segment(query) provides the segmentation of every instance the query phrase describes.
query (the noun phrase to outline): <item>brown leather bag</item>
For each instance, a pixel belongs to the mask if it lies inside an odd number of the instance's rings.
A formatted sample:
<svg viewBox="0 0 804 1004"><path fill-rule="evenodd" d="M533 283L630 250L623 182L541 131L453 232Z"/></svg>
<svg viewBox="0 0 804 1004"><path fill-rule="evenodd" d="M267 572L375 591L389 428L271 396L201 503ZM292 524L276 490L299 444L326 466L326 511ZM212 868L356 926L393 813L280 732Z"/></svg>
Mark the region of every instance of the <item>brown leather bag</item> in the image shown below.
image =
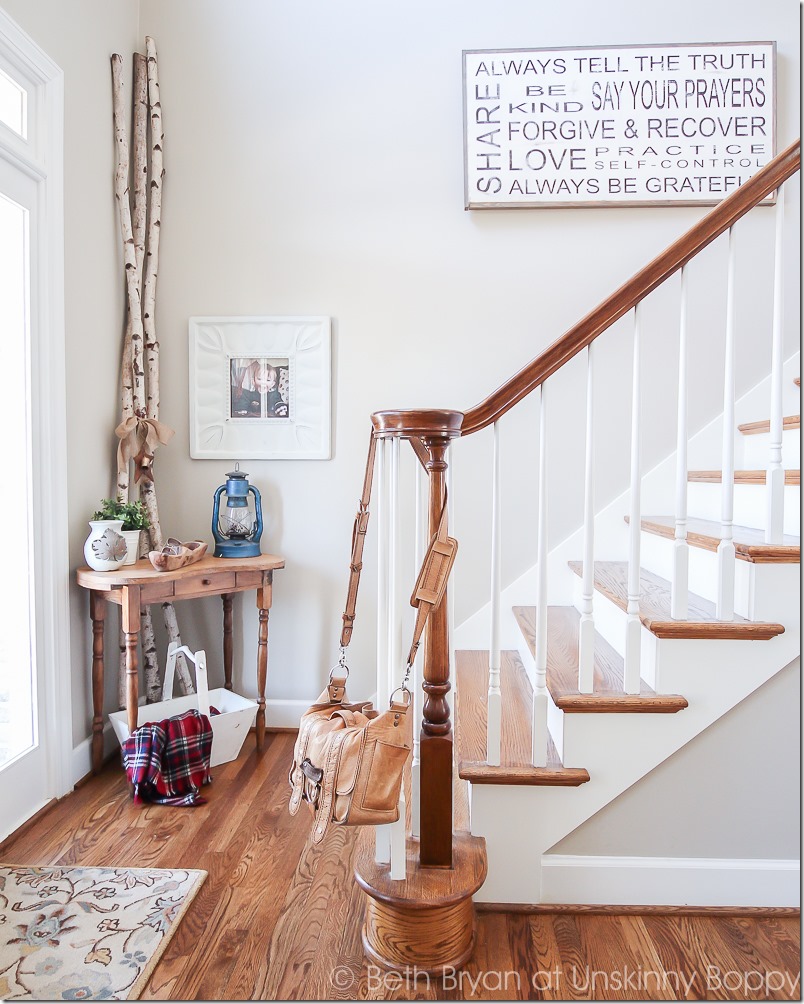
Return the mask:
<svg viewBox="0 0 804 1004"><path fill-rule="evenodd" d="M329 685L302 717L289 778L291 789L289 812L296 815L302 801L306 802L314 814L313 844L322 841L331 822L348 825L377 825L396 821L405 765L412 746L411 695L407 685L415 656L430 612L442 599L457 550L457 541L447 536L447 506L445 497L438 529L431 542L410 601L418 611L403 684L391 696L389 710L380 713L372 709L369 702L349 703L346 693L347 670L346 653L354 622L364 538L367 529L375 447L372 434L363 491L353 533L351 571L341 638L341 656L338 666L331 671Z"/></svg>

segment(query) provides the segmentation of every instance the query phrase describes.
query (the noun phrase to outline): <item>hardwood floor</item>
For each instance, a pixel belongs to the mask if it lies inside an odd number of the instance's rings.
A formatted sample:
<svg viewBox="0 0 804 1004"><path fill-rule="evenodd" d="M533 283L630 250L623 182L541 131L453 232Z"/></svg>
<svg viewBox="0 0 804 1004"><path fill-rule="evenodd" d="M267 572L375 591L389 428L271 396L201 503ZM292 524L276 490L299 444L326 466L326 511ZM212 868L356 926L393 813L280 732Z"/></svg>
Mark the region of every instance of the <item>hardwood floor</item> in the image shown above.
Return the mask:
<svg viewBox="0 0 804 1004"><path fill-rule="evenodd" d="M294 735L272 734L260 759L253 750L253 737L238 761L215 769L207 805L191 809L132 806L120 767L114 763L0 848L0 861L21 864L66 864L205 868L210 874L142 994L143 1000L298 999L321 1000L390 999L799 999L800 937L798 917L771 915L705 916L575 913L479 912L476 951L467 969L446 979L406 983L400 974L381 974L367 966L361 949L362 895L351 876L356 831L334 827L319 848L308 843L309 816L290 817L287 811L287 771Z"/></svg>

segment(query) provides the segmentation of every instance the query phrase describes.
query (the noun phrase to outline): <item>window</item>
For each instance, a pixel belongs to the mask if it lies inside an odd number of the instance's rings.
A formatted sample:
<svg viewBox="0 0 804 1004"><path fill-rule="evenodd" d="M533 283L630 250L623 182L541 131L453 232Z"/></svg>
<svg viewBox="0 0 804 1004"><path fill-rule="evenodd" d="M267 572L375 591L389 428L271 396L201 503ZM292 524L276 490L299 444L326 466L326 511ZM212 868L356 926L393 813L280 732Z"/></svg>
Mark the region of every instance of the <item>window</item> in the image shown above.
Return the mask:
<svg viewBox="0 0 804 1004"><path fill-rule="evenodd" d="M3 528L4 574L0 579L0 841L51 799L72 787L73 772L68 610L69 567L66 526L65 403L63 293L62 175L63 81L61 70L0 9L0 336L4 352L0 369L0 396L6 417L3 457L4 483L0 498L0 524Z"/></svg>
<svg viewBox="0 0 804 1004"><path fill-rule="evenodd" d="M29 382L27 368L29 337L29 265L28 210L2 193L9 186L8 167L0 167L0 330L3 334L4 363L0 370L0 396L13 430L5 439L6 469L12 489L0 492L0 525L11 529L4 537L6 569L14 569L13 582L4 588L0 610L0 768L35 744L36 677L32 655L32 618L30 582L29 455Z"/></svg>
<svg viewBox="0 0 804 1004"><path fill-rule="evenodd" d="M14 80L0 68L0 121L14 132L24 139L27 137L27 90Z"/></svg>

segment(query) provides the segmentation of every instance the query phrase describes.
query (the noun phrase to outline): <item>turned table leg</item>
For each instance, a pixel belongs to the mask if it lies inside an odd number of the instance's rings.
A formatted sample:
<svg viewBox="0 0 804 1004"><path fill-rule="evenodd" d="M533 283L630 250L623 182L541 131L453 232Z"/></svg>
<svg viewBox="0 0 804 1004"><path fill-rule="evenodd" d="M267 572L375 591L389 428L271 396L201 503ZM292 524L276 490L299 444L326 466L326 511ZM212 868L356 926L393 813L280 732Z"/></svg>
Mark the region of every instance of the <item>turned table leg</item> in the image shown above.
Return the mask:
<svg viewBox="0 0 804 1004"><path fill-rule="evenodd" d="M257 604L259 616L258 658L257 662L258 708L256 719L256 732L257 750L262 751L264 741L266 717L265 712L265 695L267 676L268 646L268 629L269 615L272 599L272 572L267 572L264 577L263 584L257 591Z"/></svg>
<svg viewBox="0 0 804 1004"><path fill-rule="evenodd" d="M98 773L102 767L104 747L103 738L104 665L104 630L107 605L102 593L95 591L90 591L90 613L93 633L92 686L93 714L91 755L92 759L92 773Z"/></svg>
<svg viewBox="0 0 804 1004"><path fill-rule="evenodd" d="M224 685L226 690L233 691L232 677L233 657L233 594L223 593L222 597L223 609L223 654L225 681Z"/></svg>
<svg viewBox="0 0 804 1004"><path fill-rule="evenodd" d="M122 623L125 640L126 658L126 702L129 732L133 733L137 727L138 711L138 639L140 627L140 588L136 586L124 586L122 590Z"/></svg>

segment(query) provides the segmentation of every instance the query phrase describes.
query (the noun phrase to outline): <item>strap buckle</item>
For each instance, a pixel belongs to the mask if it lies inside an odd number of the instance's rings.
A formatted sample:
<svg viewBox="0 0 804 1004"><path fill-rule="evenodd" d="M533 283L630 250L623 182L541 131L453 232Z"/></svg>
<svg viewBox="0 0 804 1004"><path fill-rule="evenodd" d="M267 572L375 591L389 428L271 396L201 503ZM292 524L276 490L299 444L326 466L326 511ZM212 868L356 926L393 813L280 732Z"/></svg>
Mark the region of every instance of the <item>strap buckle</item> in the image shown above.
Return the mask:
<svg viewBox="0 0 804 1004"><path fill-rule="evenodd" d="M330 670L328 680L331 684L333 677L333 675L338 669L347 679L349 675L349 668L347 664L347 646L341 645L339 648L339 656L338 663Z"/></svg>
<svg viewBox="0 0 804 1004"><path fill-rule="evenodd" d="M403 684L392 692L389 699L389 705L394 705L394 697L396 693L402 693L404 698L402 703L406 708L411 706L412 700L412 694L406 685Z"/></svg>
<svg viewBox="0 0 804 1004"><path fill-rule="evenodd" d="M302 799L316 808L317 806L321 791L321 783L323 779L324 773L323 769L317 768L313 765L309 759L305 758L299 766L304 777L302 792Z"/></svg>

